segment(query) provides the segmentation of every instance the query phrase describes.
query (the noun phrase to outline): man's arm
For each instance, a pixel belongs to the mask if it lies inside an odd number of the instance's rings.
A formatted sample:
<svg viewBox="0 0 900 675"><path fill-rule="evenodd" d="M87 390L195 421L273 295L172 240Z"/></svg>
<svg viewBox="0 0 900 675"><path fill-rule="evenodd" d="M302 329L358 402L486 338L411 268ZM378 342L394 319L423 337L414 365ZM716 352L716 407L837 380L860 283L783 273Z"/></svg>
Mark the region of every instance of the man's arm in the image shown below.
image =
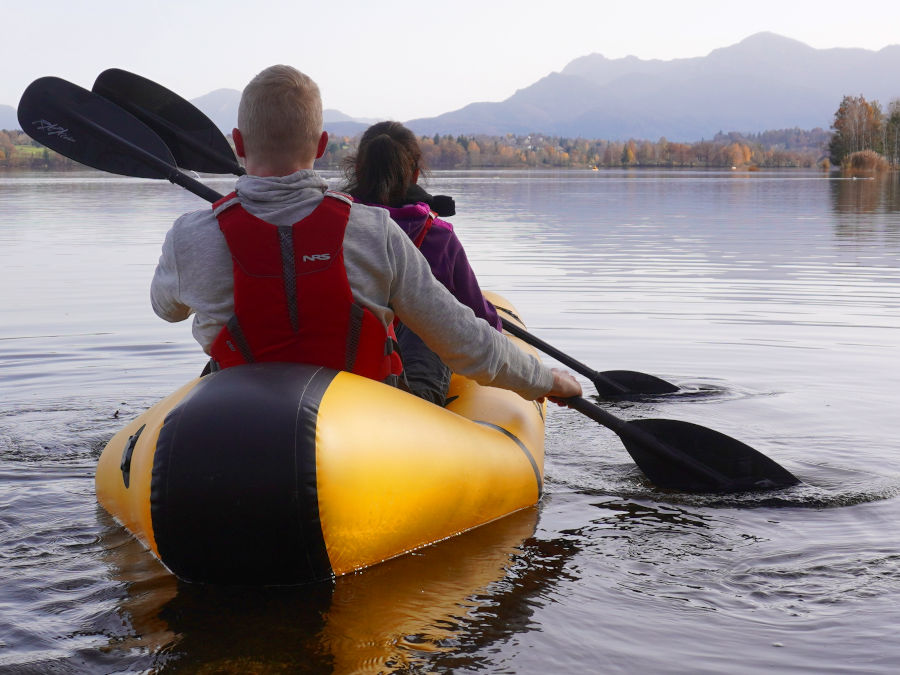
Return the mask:
<svg viewBox="0 0 900 675"><path fill-rule="evenodd" d="M558 382L551 371L534 357L523 352L487 322L475 316L472 309L458 302L448 290L433 277L427 261L397 225L388 226L388 254L395 271L390 302L398 317L426 343L453 371L471 378L483 385L492 385L513 390L528 399L536 399L548 395L563 395L555 385L565 383L571 389L571 382L563 379Z"/></svg>
<svg viewBox="0 0 900 675"><path fill-rule="evenodd" d="M175 247L175 232L173 227L167 234L162 248L162 252L151 284L151 304L155 313L161 318L170 322L176 322L186 319L191 313L192 309L180 301L180 285Z"/></svg>

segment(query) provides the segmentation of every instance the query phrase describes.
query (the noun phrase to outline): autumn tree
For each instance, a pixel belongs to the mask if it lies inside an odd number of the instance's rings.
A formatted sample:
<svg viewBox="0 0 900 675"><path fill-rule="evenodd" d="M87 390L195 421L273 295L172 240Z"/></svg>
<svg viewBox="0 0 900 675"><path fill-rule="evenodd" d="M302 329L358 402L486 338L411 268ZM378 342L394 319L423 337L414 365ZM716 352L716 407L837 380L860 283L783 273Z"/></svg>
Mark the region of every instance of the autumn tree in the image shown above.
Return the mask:
<svg viewBox="0 0 900 675"><path fill-rule="evenodd" d="M12 156L14 149L14 145L8 133L5 131L0 130L0 160L8 161Z"/></svg>
<svg viewBox="0 0 900 675"><path fill-rule="evenodd" d="M636 145L633 140L629 140L624 146L621 157L621 164L625 166L633 165L636 161Z"/></svg>
<svg viewBox="0 0 900 675"><path fill-rule="evenodd" d="M697 163L702 166L711 166L715 165L714 158L717 149L717 145L711 141L703 140L697 143L696 143L691 146Z"/></svg>
<svg viewBox="0 0 900 675"><path fill-rule="evenodd" d="M607 143L603 153L602 164L608 167L614 166L616 163L620 163L622 152L622 148L618 144L610 142L612 143Z"/></svg>
<svg viewBox="0 0 900 675"><path fill-rule="evenodd" d="M638 148L637 155L636 154L637 163L641 166L651 166L656 164L656 154L654 146L650 141L643 141Z"/></svg>
<svg viewBox="0 0 900 675"><path fill-rule="evenodd" d="M884 125L885 130L884 154L893 167L900 166L900 99L893 99L889 105L887 113L887 118Z"/></svg>
<svg viewBox="0 0 900 675"><path fill-rule="evenodd" d="M473 139L467 142L466 150L468 166L473 167L480 166L481 158L481 151L480 147L476 141Z"/></svg>
<svg viewBox="0 0 900 675"><path fill-rule="evenodd" d="M669 164L669 144L666 138L663 136L656 142L656 148L657 162L663 164Z"/></svg>
<svg viewBox="0 0 900 675"><path fill-rule="evenodd" d="M419 142L425 167L430 168L436 168L436 164L439 160L440 154L439 144L440 140L439 136L435 133L435 139L428 137L420 137Z"/></svg>
<svg viewBox="0 0 900 675"><path fill-rule="evenodd" d="M868 149L878 151L884 150L881 146L882 137L881 133L882 115L878 102L869 102L861 95L858 97L844 96L835 115L832 127L833 135L829 145L829 151L832 163L839 165L850 154Z"/></svg>
<svg viewBox="0 0 900 675"><path fill-rule="evenodd" d="M446 169L452 169L466 164L467 155L466 150L455 140L449 136L440 140L438 146L439 154L436 162L432 164L433 168Z"/></svg>
<svg viewBox="0 0 900 675"><path fill-rule="evenodd" d="M721 148L720 152L720 156L715 163L724 166L728 166L735 167L749 164L751 159L751 150L747 145L738 142L734 142Z"/></svg>

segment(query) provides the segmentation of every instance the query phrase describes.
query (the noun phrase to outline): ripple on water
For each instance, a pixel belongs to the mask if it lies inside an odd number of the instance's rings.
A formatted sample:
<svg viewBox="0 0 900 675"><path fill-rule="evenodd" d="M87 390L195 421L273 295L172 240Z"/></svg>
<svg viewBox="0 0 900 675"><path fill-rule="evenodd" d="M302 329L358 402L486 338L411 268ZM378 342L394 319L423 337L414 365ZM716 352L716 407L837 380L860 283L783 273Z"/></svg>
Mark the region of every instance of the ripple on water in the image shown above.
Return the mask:
<svg viewBox="0 0 900 675"><path fill-rule="evenodd" d="M875 471L857 466L842 465L835 461L823 462L796 461L785 467L801 479L801 484L784 489L726 494L691 494L657 488L647 479L624 449L622 442L615 433L573 411L563 410L547 418L546 481L550 490L557 486L587 494L653 499L667 503L719 507L778 507L831 508L892 499L900 494L900 474L889 469ZM775 393L697 381L691 384L679 382L680 392L658 396L632 397L613 401L592 397L602 407L624 420L665 417L659 411L680 402L711 403L770 396ZM773 448L790 443L798 447L820 447L828 443L836 448L853 447L854 438L788 437L780 436L769 441ZM823 456L838 455L823 447Z"/></svg>
<svg viewBox="0 0 900 675"><path fill-rule="evenodd" d="M39 462L51 459L57 462L63 461L96 460L108 440L130 419L149 407L156 400L142 397L124 401L102 397L91 397L83 399L62 398L29 405L9 406L0 412L0 461L19 462Z"/></svg>
<svg viewBox="0 0 900 675"><path fill-rule="evenodd" d="M890 598L900 590L900 558L891 529L885 531L885 542L859 543L859 532L871 527L872 504L845 509L829 509L812 527L804 510L751 510L691 505L661 504L653 501L612 498L594 499L573 494L550 498L548 521L541 523L572 541L574 548L592 561L585 567L578 567L586 585L605 586L605 593L633 593L660 600L673 600L740 619L750 612L761 612L760 620L771 620L777 616L805 616L819 622L876 598ZM571 513L560 519L563 508L582 514L581 525L566 528L564 523L572 518ZM588 503L596 512L584 520Z"/></svg>
<svg viewBox="0 0 900 675"><path fill-rule="evenodd" d="M3 521L6 527L0 528L0 586L3 590L0 632L8 643L0 653L0 664L35 664L70 655L80 649L97 646L102 638L78 633L73 627L88 625L95 615L109 612L114 606L113 597L118 594L98 558L99 529L93 497L93 459L76 461L71 459L4 463ZM36 665L34 673L42 669Z"/></svg>

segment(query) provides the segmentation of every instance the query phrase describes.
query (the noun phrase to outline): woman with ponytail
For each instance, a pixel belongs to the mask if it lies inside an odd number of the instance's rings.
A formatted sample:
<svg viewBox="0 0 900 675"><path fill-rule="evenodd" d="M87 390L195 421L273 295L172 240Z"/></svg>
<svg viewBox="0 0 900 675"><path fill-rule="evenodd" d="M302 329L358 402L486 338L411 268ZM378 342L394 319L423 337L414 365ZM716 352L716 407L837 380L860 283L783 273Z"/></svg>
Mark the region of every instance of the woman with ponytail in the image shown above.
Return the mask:
<svg viewBox="0 0 900 675"><path fill-rule="evenodd" d="M427 260L435 277L463 304L471 308L475 315L502 331L501 322L493 305L485 299L461 243L454 233L452 225L439 216L452 216L455 212L453 200L445 196L431 196L416 184L423 172L422 153L415 135L400 123L388 121L374 124L363 134L356 155L347 159L344 166L346 183L343 189L359 202L384 208L413 241ZM411 331L400 323L397 327L397 335L409 387L412 393L440 405L444 405L450 378L450 369Z"/></svg>

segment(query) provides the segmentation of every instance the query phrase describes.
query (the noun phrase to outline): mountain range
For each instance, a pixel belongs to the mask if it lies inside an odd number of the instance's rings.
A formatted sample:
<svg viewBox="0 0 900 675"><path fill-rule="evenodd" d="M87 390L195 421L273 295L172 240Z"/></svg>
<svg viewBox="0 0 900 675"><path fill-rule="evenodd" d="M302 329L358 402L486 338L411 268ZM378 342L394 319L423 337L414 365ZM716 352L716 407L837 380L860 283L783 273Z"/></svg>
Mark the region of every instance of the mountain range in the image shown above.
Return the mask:
<svg viewBox="0 0 900 675"><path fill-rule="evenodd" d="M900 44L874 51L861 49L815 49L797 41L770 33L758 33L733 46L718 49L703 57L669 60L642 60L632 56L610 60L597 53L571 61L561 72L551 74L499 103L475 103L433 118L411 120L406 124L420 134L527 133L533 132L604 139L657 139L662 136L675 141L694 141L714 136L718 131L758 132L770 129L829 127L843 95L861 95L886 107L891 99L900 98Z"/></svg>
<svg viewBox="0 0 900 675"><path fill-rule="evenodd" d="M611 60L597 53L575 59L558 72L554 72L500 102L478 102L435 117L409 120L405 124L420 134L545 134L613 140L666 138L675 141L693 141L713 137L718 131L752 133L772 129L829 127L843 95L862 95L885 106L900 95L900 45L891 45L878 51L842 48L816 49L795 40L771 33L759 33L731 46L713 50L708 56L668 60L643 60L633 56ZM236 125L239 90L220 89L193 100L225 133ZM325 110L325 127L332 135L355 136L375 120L352 118L336 110ZM0 128L18 128L13 107L0 105Z"/></svg>

